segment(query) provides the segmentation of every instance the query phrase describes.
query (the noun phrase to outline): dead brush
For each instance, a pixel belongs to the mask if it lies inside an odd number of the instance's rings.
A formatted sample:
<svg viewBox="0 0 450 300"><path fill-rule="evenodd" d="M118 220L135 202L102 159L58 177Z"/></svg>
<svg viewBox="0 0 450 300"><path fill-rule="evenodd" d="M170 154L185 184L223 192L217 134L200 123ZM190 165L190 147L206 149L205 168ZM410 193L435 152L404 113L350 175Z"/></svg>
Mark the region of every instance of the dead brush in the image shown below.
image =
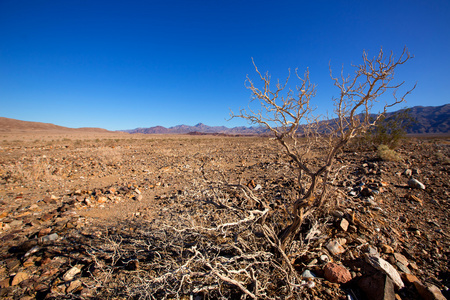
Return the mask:
<svg viewBox="0 0 450 300"><path fill-rule="evenodd" d="M281 221L286 225L291 217L282 211L271 212L271 208L248 187L238 184L217 183L213 185L210 183L202 186L202 192L189 195L183 201L183 205L187 205L200 216L198 220L192 220L190 211L164 220L156 224L139 225L139 229L131 236L120 235L113 238L110 233L108 239L96 247L96 263L105 275L96 277L111 280L110 273L127 267L125 261L138 258L140 268L130 272L122 286L126 291L126 295L138 299L183 299L187 297L199 296L203 299L222 299L239 298L262 299L299 298L308 299L308 289L292 263L292 259L309 251L313 251L314 241L321 235L324 222L307 216L309 226L305 225L305 233L296 238L300 247L289 246L284 250L274 225ZM120 253L123 266L112 260L116 253ZM231 196L237 193L247 201L232 200ZM245 204L251 201L256 203L251 210ZM118 293L104 288L103 292ZM102 286L108 285L103 281Z"/></svg>
<svg viewBox="0 0 450 300"><path fill-rule="evenodd" d="M5 174L5 178L7 178L7 181L16 182L27 185L31 184L35 182L47 182L60 179L60 177L54 173L57 173L57 169L53 166L49 162L46 157L35 157L28 159L23 159L15 162L15 163L4 166Z"/></svg>
<svg viewBox="0 0 450 300"><path fill-rule="evenodd" d="M98 147L100 148L96 148L92 156L99 160L101 162L109 166L113 166L121 162L123 158L123 156L120 148L104 147Z"/></svg>

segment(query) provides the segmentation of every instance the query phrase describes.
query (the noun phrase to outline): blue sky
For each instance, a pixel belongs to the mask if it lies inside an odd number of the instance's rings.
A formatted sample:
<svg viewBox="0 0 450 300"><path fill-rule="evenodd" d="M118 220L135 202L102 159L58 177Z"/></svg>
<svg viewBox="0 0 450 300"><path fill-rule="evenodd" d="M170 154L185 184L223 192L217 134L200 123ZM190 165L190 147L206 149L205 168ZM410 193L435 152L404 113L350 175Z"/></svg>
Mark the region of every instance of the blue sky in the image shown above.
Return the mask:
<svg viewBox="0 0 450 300"><path fill-rule="evenodd" d="M30 121L46 122L69 127L99 127L114 130L161 125L167 127L181 124L194 125L200 122L210 125L236 126L248 124L243 120L226 121L230 109L236 111L241 107L246 107L251 95L244 85L247 74L256 79L251 60L252 56L261 71L269 71L273 78L285 78L288 68L302 70L309 68L311 81L317 84L317 95L314 100L320 114L332 110L331 97L337 93L329 76L328 63L338 72L344 64L344 71L352 73L351 63L360 63L363 50L367 50L370 56L376 55L380 48L399 54L406 45L415 58L399 68L396 74L397 81L406 81L405 86L410 88L417 82L417 88L407 99L405 106L436 106L450 103L448 89L450 81L450 0L418 1L363 1L359 0L333 1L195 1L152 1L0 0L0 116Z"/></svg>

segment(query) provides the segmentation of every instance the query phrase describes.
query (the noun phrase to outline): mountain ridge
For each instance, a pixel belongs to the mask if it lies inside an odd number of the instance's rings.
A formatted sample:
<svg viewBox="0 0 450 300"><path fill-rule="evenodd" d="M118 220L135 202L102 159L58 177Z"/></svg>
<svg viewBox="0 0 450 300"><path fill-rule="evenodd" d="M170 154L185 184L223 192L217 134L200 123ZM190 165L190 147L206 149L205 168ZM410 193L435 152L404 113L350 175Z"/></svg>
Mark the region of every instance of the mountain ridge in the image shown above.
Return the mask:
<svg viewBox="0 0 450 300"><path fill-rule="evenodd" d="M386 119L393 117L398 113L408 110L408 115L415 120L412 125L407 128L406 129L407 134L446 134L450 133L450 104L446 104L441 106L416 106L409 108L403 109L393 112L386 113ZM170 127L157 126L145 128L139 128L128 130L120 130L132 134L136 133L151 134L216 134L239 135L258 135L268 133L266 129L262 127L248 126L250 127L240 126L229 128L225 126L209 126L202 123L191 126L182 124Z"/></svg>
<svg viewBox="0 0 450 300"><path fill-rule="evenodd" d="M85 127L81 128L70 128L48 123L35 122L18 120L4 117L0 117L0 132L30 132L43 131L47 132L51 131L92 132L124 132L132 134L138 133L145 134L200 134L243 135L257 135L268 134L268 130L263 127L253 126L239 126L229 128L225 126L209 126L200 122L193 126L182 124L166 128L162 126L142 127L129 130L124 130L110 131L105 129ZM405 131L409 134L450 134L450 104L446 104L439 106L415 106L407 109L410 117L415 120ZM404 112L405 108L400 110L386 114L386 119L394 117L398 113Z"/></svg>

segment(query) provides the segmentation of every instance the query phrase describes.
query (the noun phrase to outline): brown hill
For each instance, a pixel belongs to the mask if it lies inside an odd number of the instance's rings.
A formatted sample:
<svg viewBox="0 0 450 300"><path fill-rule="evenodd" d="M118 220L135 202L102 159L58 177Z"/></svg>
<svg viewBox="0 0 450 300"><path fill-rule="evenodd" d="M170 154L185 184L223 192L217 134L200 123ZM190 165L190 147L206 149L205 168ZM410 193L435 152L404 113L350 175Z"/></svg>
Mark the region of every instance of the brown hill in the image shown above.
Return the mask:
<svg viewBox="0 0 450 300"><path fill-rule="evenodd" d="M49 123L34 122L18 120L4 117L0 117L0 132L24 132L47 131L56 131L60 132L64 131L77 132L109 132L108 130L99 128L70 128L56 125Z"/></svg>

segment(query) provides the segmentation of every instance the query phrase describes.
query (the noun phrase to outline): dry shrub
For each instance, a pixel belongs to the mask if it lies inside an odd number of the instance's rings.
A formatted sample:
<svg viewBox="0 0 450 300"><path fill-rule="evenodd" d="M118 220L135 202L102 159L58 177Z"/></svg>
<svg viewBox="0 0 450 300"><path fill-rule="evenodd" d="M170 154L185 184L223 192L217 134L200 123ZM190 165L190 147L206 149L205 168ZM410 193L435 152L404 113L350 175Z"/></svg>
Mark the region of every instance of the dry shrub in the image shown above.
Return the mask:
<svg viewBox="0 0 450 300"><path fill-rule="evenodd" d="M95 155L92 156L96 158L97 158L103 163L109 166L111 166L115 165L120 162L121 162L123 156L122 155L121 150L120 148L112 147L100 147L95 150Z"/></svg>
<svg viewBox="0 0 450 300"><path fill-rule="evenodd" d="M55 175L57 169L51 165L45 157L34 157L26 160L24 159L15 162L14 164L6 165L5 168L5 174L3 175L3 179L8 182L18 182L27 185L31 183L42 181L47 181L59 179L59 176Z"/></svg>
<svg viewBox="0 0 450 300"><path fill-rule="evenodd" d="M398 153L391 149L386 145L379 145L377 149L377 153L380 159L387 161L399 162L401 161L401 157Z"/></svg>
<svg viewBox="0 0 450 300"><path fill-rule="evenodd" d="M324 232L325 220L306 218L303 234L297 237L294 242L284 249L276 232L287 224L291 217L287 211L282 208L272 210L247 187L239 184L234 185L223 182L196 182L193 190L177 199L176 203L160 218L149 221L124 221L123 228L137 228L132 233L123 231L111 232L96 245L90 244L87 250L95 263L96 277L101 287L98 297L126 296L136 299L185 299L198 296L202 299L281 299L295 298L310 299L309 282L304 281L291 263L296 257L319 248L318 239ZM117 275L122 269L132 269L126 276ZM139 267L134 269L137 260Z"/></svg>

